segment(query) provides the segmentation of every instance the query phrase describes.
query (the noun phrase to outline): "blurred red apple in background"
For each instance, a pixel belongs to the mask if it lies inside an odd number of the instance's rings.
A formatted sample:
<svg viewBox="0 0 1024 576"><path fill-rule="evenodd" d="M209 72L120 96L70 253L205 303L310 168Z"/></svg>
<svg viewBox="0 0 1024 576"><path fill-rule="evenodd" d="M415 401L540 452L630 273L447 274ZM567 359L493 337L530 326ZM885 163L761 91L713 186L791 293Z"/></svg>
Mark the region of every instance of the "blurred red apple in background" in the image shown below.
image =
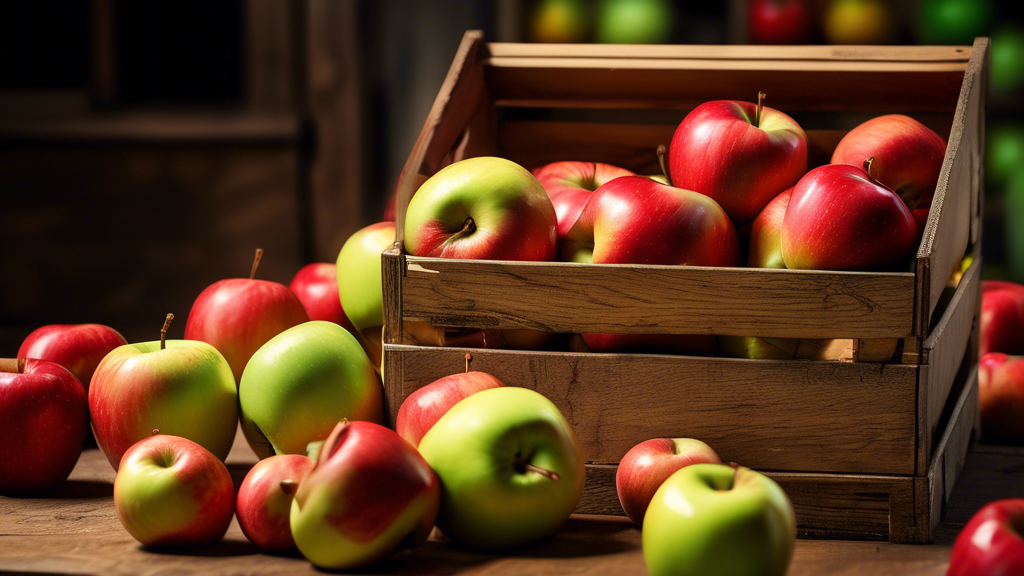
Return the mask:
<svg viewBox="0 0 1024 576"><path fill-rule="evenodd" d="M56 487L67 479L79 458L87 430L88 406L85 389L71 372L55 363L44 360L19 358L15 359L0 359L0 468L0 493L11 493L37 491Z"/></svg>
<svg viewBox="0 0 1024 576"><path fill-rule="evenodd" d="M1024 442L1024 356L1011 356L997 351L983 355L979 363L979 408L983 438L987 441L1018 444Z"/></svg>
<svg viewBox="0 0 1024 576"><path fill-rule="evenodd" d="M282 283L253 279L263 252L258 248L249 279L235 278L218 281L203 290L195 300L188 316L184 336L186 340L195 340L209 343L222 354L230 366L236 383L240 380L246 364L256 350L280 332L309 320L305 310L297 296Z"/></svg>
<svg viewBox="0 0 1024 576"><path fill-rule="evenodd" d="M249 471L239 488L236 503L236 513L241 530L245 536L262 550L269 552L298 551L290 527L290 514L292 499L302 481L314 467L315 462L304 455L275 455L260 461Z"/></svg>
<svg viewBox="0 0 1024 576"><path fill-rule="evenodd" d="M1001 352L1013 355L1024 355L1024 286L1011 282L990 280L982 281L982 291L981 314L979 333L980 337L980 354L984 355L990 352Z"/></svg>
<svg viewBox="0 0 1024 576"><path fill-rule="evenodd" d="M714 199L737 225L749 222L776 196L794 185L807 170L807 140L805 132L791 117L774 109L746 102L720 100L702 104L688 114L675 131L669 151L669 175L673 186L706 195Z"/></svg>
<svg viewBox="0 0 1024 576"><path fill-rule="evenodd" d="M750 0L748 7L748 34L751 44L800 44L809 40L813 29L813 9L808 0Z"/></svg>
<svg viewBox="0 0 1024 576"><path fill-rule="evenodd" d="M692 464L704 463L715 464L722 464L718 454L706 444L698 440L683 438L658 438L645 441L635 446L626 453L619 463L616 473L616 488L620 503L627 516L637 525L642 525L645 512L655 493L666 479L680 469Z"/></svg>
<svg viewBox="0 0 1024 576"><path fill-rule="evenodd" d="M51 361L62 366L74 374L87 391L96 367L106 354L127 342L121 334L112 328L98 324L78 324L74 325L49 325L38 328L28 335L20 346L18 353L18 358L33 358Z"/></svg>

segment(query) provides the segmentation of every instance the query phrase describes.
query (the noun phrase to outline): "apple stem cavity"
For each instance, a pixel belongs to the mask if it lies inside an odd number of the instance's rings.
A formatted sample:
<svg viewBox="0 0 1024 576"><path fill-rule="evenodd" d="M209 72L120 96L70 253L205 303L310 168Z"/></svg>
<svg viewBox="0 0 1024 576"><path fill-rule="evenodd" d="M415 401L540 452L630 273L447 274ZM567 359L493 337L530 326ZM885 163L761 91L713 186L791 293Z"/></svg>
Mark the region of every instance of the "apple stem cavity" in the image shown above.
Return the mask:
<svg viewBox="0 0 1024 576"><path fill-rule="evenodd" d="M754 127L760 127L761 120L763 108L763 102L766 96L766 94L762 91L758 91L758 100L755 113Z"/></svg>
<svg viewBox="0 0 1024 576"><path fill-rule="evenodd" d="M290 497L294 497L294 496L298 489L299 484L292 479L285 479L280 482L280 487L283 492Z"/></svg>
<svg viewBox="0 0 1024 576"><path fill-rule="evenodd" d="M255 252L254 260L252 266L249 278L250 280L254 278L263 254L263 248L257 248Z"/></svg>
<svg viewBox="0 0 1024 576"><path fill-rule="evenodd" d="M670 186L673 186L666 163L667 149L665 145L661 144L657 146L656 152L661 170L667 181Z"/></svg>
<svg viewBox="0 0 1024 576"><path fill-rule="evenodd" d="M472 217L467 217L464 222L463 229L458 233L462 236L467 236L475 232L476 228L475 223Z"/></svg>
<svg viewBox="0 0 1024 576"><path fill-rule="evenodd" d="M174 318L174 314L169 312L166 316L164 323L160 332L160 350L164 350L166 346L166 336L169 326Z"/></svg>
<svg viewBox="0 0 1024 576"><path fill-rule="evenodd" d="M5 373L15 373L22 374L24 371L26 360L25 358L2 358L0 361L0 372Z"/></svg>
<svg viewBox="0 0 1024 576"><path fill-rule="evenodd" d="M155 436L160 434L160 430L158 428L154 428L151 433L151 436Z"/></svg>

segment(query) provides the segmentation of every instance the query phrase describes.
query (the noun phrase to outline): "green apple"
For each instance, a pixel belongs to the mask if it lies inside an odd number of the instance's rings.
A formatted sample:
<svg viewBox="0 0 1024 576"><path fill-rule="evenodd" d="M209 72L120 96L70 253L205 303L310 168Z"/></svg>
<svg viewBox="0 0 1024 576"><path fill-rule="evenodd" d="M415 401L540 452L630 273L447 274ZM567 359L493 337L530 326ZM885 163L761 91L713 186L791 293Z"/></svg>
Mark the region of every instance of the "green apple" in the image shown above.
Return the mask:
<svg viewBox="0 0 1024 576"><path fill-rule="evenodd" d="M781 576L785 574L791 558L796 535L796 522L792 505L783 490L768 477L743 467L735 468L714 464L696 464L684 468L670 476L655 493L644 518L642 534L643 555L650 575L703 576L733 575L758 576Z"/></svg>
<svg viewBox="0 0 1024 576"><path fill-rule="evenodd" d="M991 48L992 86L996 92L1014 93L1024 87L1024 34L1018 26L1000 28L993 34Z"/></svg>
<svg viewBox="0 0 1024 576"><path fill-rule="evenodd" d="M918 27L920 42L924 44L942 44L971 45L976 37L986 35L994 13L992 0L921 0L918 6Z"/></svg>
<svg viewBox="0 0 1024 576"><path fill-rule="evenodd" d="M601 43L634 44L655 44L668 42L673 26L673 14L672 3L666 0L602 0L599 4L597 10L596 39Z"/></svg>
<svg viewBox="0 0 1024 576"><path fill-rule="evenodd" d="M1017 124L1012 124L993 122L988 128L988 132L986 136L985 173L986 179L992 188L986 192L994 194L1002 195L1012 175L1024 162L1024 126Z"/></svg>
<svg viewBox="0 0 1024 576"><path fill-rule="evenodd" d="M248 362L239 385L242 429L250 445L261 459L277 454L305 454L308 443L326 438L341 419L383 422L382 389L371 363L355 338L338 324L324 321L310 321L282 332L263 345Z"/></svg>
<svg viewBox="0 0 1024 576"><path fill-rule="evenodd" d="M396 233L395 222L380 222L366 227L356 232L345 242L337 258L336 267L340 301L345 313L354 326L360 331L382 326L383 318L381 254L395 242Z"/></svg>
<svg viewBox="0 0 1024 576"><path fill-rule="evenodd" d="M458 402L426 433L419 445L420 452L441 480L442 490L438 527L453 540L471 548L490 550L505 549L528 544L552 535L572 513L582 493L585 477L582 449L576 434L554 404L537 392L522 388L504 387L480 391Z"/></svg>
<svg viewBox="0 0 1024 576"><path fill-rule="evenodd" d="M585 41L588 26L587 7L583 0L543 0L537 7L533 13L530 24L532 41L544 43L557 43L580 42Z"/></svg>

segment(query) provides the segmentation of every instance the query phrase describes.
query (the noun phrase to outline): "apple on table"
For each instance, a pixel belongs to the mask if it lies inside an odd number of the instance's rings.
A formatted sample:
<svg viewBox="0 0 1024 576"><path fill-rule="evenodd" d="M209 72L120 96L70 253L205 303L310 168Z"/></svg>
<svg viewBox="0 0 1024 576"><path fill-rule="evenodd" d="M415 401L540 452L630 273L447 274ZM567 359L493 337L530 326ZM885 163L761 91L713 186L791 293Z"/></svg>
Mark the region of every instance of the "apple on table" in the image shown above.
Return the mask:
<svg viewBox="0 0 1024 576"><path fill-rule="evenodd" d="M467 372L458 373L441 378L413 392L402 402L397 415L395 428L398 434L415 447L418 447L423 437L449 409L465 398L480 391L504 386L501 380L485 372L468 371L468 353L467 356Z"/></svg>
<svg viewBox="0 0 1024 576"><path fill-rule="evenodd" d="M687 438L657 438L642 442L629 450L620 461L616 473L616 489L620 503L624 511L631 521L642 526L645 513L655 493L664 481L677 471L687 466L700 463L721 464L721 460L715 451L705 443L698 440Z"/></svg>
<svg viewBox="0 0 1024 576"><path fill-rule="evenodd" d="M261 460L249 471L239 488L236 503L236 513L242 533L264 552L279 553L298 550L291 532L290 523L291 502L298 487L315 465L315 461L305 455L277 455Z"/></svg>
<svg viewBox="0 0 1024 576"><path fill-rule="evenodd" d="M952 548L947 576L1004 576L1024 574L1024 499L1014 498L990 502L975 513L956 538Z"/></svg>
<svg viewBox="0 0 1024 576"><path fill-rule="evenodd" d="M22 343L18 351L17 358L32 358L51 361L60 365L69 370L88 391L92 376L99 362L112 350L127 343L123 336L111 327L98 324L77 324L67 325L55 324L38 328L28 335Z"/></svg>
<svg viewBox="0 0 1024 576"><path fill-rule="evenodd" d="M0 359L0 424L0 493L16 493L40 491L56 487L68 478L80 456L87 430L88 403L84 387L70 371L52 361L18 358L14 359Z"/></svg>
<svg viewBox="0 0 1024 576"><path fill-rule="evenodd" d="M337 283L341 305L355 330L354 334L375 366L380 367L383 349L382 339L383 313L382 253L394 244L396 236L396 224L392 221L384 221L362 228L347 239L339 253L336 263Z"/></svg>
<svg viewBox="0 0 1024 576"><path fill-rule="evenodd" d="M991 280L982 281L981 312L979 333L980 341L980 354L984 355L990 352L1001 352L1012 355L1024 355L1024 286L1011 282Z"/></svg>
<svg viewBox="0 0 1024 576"><path fill-rule="evenodd" d="M987 442L1019 444L1024 442L1024 356L1012 356L999 352L990 352L981 357L978 369L979 391L979 409L982 437Z"/></svg>

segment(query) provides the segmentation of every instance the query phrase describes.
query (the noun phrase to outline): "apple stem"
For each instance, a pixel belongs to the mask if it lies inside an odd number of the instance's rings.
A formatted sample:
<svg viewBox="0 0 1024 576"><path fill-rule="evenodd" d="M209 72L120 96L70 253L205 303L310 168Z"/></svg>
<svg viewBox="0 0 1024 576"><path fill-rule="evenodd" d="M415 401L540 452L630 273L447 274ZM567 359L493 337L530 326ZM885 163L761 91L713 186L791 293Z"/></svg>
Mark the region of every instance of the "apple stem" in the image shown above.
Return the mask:
<svg viewBox="0 0 1024 576"><path fill-rule="evenodd" d="M0 373L16 373L20 374L24 373L26 358L2 358L0 361Z"/></svg>
<svg viewBox="0 0 1024 576"><path fill-rule="evenodd" d="M729 465L734 468L734 474L730 489L734 489L738 475L740 468L738 464L734 462L730 462Z"/></svg>
<svg viewBox="0 0 1024 576"><path fill-rule="evenodd" d="M872 180L875 180L871 175L870 171L875 157L870 157L864 161L863 166L865 171Z"/></svg>
<svg viewBox="0 0 1024 576"><path fill-rule="evenodd" d="M250 274L249 279L254 279L255 275L264 252L262 248L256 248L255 255Z"/></svg>
<svg viewBox="0 0 1024 576"><path fill-rule="evenodd" d="M469 371L469 364L472 357L469 353L465 353L465 372L468 373Z"/></svg>
<svg viewBox="0 0 1024 576"><path fill-rule="evenodd" d="M758 100L755 113L755 119L754 126L759 128L761 120L763 107L763 102L766 96L766 94L762 91L758 91Z"/></svg>
<svg viewBox="0 0 1024 576"><path fill-rule="evenodd" d="M527 471L533 472L541 475L553 481L557 481L561 478L558 473L553 471L538 467L534 465L530 464L526 464L524 468Z"/></svg>
<svg viewBox="0 0 1024 576"><path fill-rule="evenodd" d="M156 436L156 435L160 434L160 430L158 428L154 428L151 433L152 436Z"/></svg>
<svg viewBox="0 0 1024 576"><path fill-rule="evenodd" d="M661 144L657 146L656 152L662 172L665 177L667 182L671 186L673 185L667 168L666 161L667 149L665 145Z"/></svg>
<svg viewBox="0 0 1024 576"><path fill-rule="evenodd" d="M298 487L298 483L291 479L285 479L280 482L280 487L283 492L288 496L293 497L297 491Z"/></svg>
<svg viewBox="0 0 1024 576"><path fill-rule="evenodd" d="M476 229L475 223L472 217L467 217L464 223L463 228L460 233L464 235L473 233Z"/></svg>
<svg viewBox="0 0 1024 576"><path fill-rule="evenodd" d="M166 317L162 328L160 332L160 350L164 350L166 346L166 335L170 324L174 318L174 313L168 313Z"/></svg>

